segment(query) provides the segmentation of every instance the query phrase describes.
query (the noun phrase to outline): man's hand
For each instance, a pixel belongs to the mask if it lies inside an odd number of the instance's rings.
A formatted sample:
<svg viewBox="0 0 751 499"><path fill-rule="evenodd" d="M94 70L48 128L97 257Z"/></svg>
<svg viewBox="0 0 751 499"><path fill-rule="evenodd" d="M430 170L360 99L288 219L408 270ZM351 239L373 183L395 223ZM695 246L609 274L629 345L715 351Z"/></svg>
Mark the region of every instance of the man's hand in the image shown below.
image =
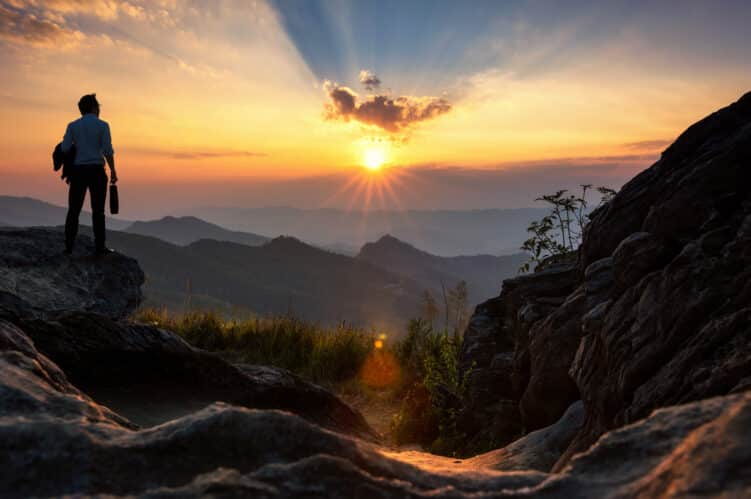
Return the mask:
<svg viewBox="0 0 751 499"><path fill-rule="evenodd" d="M117 174L115 168L114 156L110 154L111 155L105 155L105 159L110 169L111 174L110 179L110 183L114 185L115 184L117 183L118 179Z"/></svg>

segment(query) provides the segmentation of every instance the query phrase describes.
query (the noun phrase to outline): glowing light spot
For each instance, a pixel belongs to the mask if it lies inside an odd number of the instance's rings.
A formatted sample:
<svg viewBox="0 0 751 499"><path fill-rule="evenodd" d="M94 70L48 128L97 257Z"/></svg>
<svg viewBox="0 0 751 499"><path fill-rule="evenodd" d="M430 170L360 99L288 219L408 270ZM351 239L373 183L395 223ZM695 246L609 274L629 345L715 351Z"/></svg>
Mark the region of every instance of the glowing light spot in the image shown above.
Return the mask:
<svg viewBox="0 0 751 499"><path fill-rule="evenodd" d="M382 340L380 339L378 339L374 341L374 345L376 349L382 349L384 344Z"/></svg>
<svg viewBox="0 0 751 499"><path fill-rule="evenodd" d="M399 365L395 356L386 350L378 349L371 353L365 361L361 369L360 376L361 381L367 386L378 388L382 388L394 385L400 379L401 373Z"/></svg>
<svg viewBox="0 0 751 499"><path fill-rule="evenodd" d="M386 151L384 146L380 144L371 144L364 149L363 156L363 164L368 170L375 171L379 170L385 163L387 159Z"/></svg>

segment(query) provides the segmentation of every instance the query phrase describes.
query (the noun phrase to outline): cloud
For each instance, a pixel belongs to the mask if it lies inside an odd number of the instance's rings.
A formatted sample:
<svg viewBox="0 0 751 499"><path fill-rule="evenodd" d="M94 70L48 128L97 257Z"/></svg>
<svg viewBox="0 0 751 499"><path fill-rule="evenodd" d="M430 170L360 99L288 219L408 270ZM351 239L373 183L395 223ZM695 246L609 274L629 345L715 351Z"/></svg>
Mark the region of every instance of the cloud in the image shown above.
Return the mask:
<svg viewBox="0 0 751 499"><path fill-rule="evenodd" d="M142 154L150 156L168 157L172 159L185 160L215 159L220 158L247 157L265 157L269 156L266 152L250 151L223 150L211 151L174 151L165 149L145 148L134 148L130 147L125 150L130 153Z"/></svg>
<svg viewBox="0 0 751 499"><path fill-rule="evenodd" d="M671 144L673 140L663 139L657 139L653 140L647 140L635 142L627 143L623 145L628 149L644 151L652 151L661 149L665 148Z"/></svg>
<svg viewBox="0 0 751 499"><path fill-rule="evenodd" d="M368 70L361 70L359 74L359 79L360 83L364 86L366 90L371 91L377 90L381 84L381 80L372 72Z"/></svg>
<svg viewBox="0 0 751 499"><path fill-rule="evenodd" d="M29 45L37 47L67 47L76 44L85 37L82 33L76 30L69 29L50 19L41 18L34 14L10 8L0 4L0 38L9 42L21 45Z"/></svg>
<svg viewBox="0 0 751 499"><path fill-rule="evenodd" d="M350 88L327 81L323 85L330 101L325 106L325 118L331 120L356 121L366 125L377 127L387 132L394 133L403 132L420 122L430 120L448 112L453 108L445 98L400 96L395 98L385 94L375 94L362 99Z"/></svg>
<svg viewBox="0 0 751 499"><path fill-rule="evenodd" d="M208 159L234 157L265 157L269 155L261 152L245 151L221 151L219 152L176 152L167 154L171 157L177 159Z"/></svg>

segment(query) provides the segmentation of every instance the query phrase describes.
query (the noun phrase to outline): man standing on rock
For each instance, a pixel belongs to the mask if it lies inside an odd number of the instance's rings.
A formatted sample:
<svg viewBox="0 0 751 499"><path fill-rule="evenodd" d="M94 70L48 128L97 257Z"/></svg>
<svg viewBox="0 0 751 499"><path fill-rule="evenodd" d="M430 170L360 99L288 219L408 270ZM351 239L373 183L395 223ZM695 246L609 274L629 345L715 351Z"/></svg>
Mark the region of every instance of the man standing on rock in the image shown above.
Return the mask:
<svg viewBox="0 0 751 499"><path fill-rule="evenodd" d="M99 119L100 107L95 94L86 94L79 100L78 105L82 117L68 124L61 146L62 152L66 153L75 147L75 158L72 169L68 176L70 184L65 232L65 254L71 254L78 230L79 217L87 191L89 191L92 214L92 222L97 255L105 255L113 252L105 246L105 204L108 180L104 168L106 160L111 172L110 182L114 185L117 181L109 123Z"/></svg>

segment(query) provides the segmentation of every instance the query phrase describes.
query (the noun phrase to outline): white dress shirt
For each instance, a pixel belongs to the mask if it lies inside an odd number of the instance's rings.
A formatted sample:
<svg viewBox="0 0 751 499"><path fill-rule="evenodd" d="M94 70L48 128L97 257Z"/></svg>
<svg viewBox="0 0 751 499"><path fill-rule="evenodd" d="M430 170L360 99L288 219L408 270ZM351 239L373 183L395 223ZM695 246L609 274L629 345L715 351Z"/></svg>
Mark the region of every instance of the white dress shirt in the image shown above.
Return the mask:
<svg viewBox="0 0 751 499"><path fill-rule="evenodd" d="M68 124L61 146L62 151L67 152L74 144L76 149L75 165L105 165L104 157L113 155L114 153L111 141L111 136L108 123L100 119L91 112Z"/></svg>

